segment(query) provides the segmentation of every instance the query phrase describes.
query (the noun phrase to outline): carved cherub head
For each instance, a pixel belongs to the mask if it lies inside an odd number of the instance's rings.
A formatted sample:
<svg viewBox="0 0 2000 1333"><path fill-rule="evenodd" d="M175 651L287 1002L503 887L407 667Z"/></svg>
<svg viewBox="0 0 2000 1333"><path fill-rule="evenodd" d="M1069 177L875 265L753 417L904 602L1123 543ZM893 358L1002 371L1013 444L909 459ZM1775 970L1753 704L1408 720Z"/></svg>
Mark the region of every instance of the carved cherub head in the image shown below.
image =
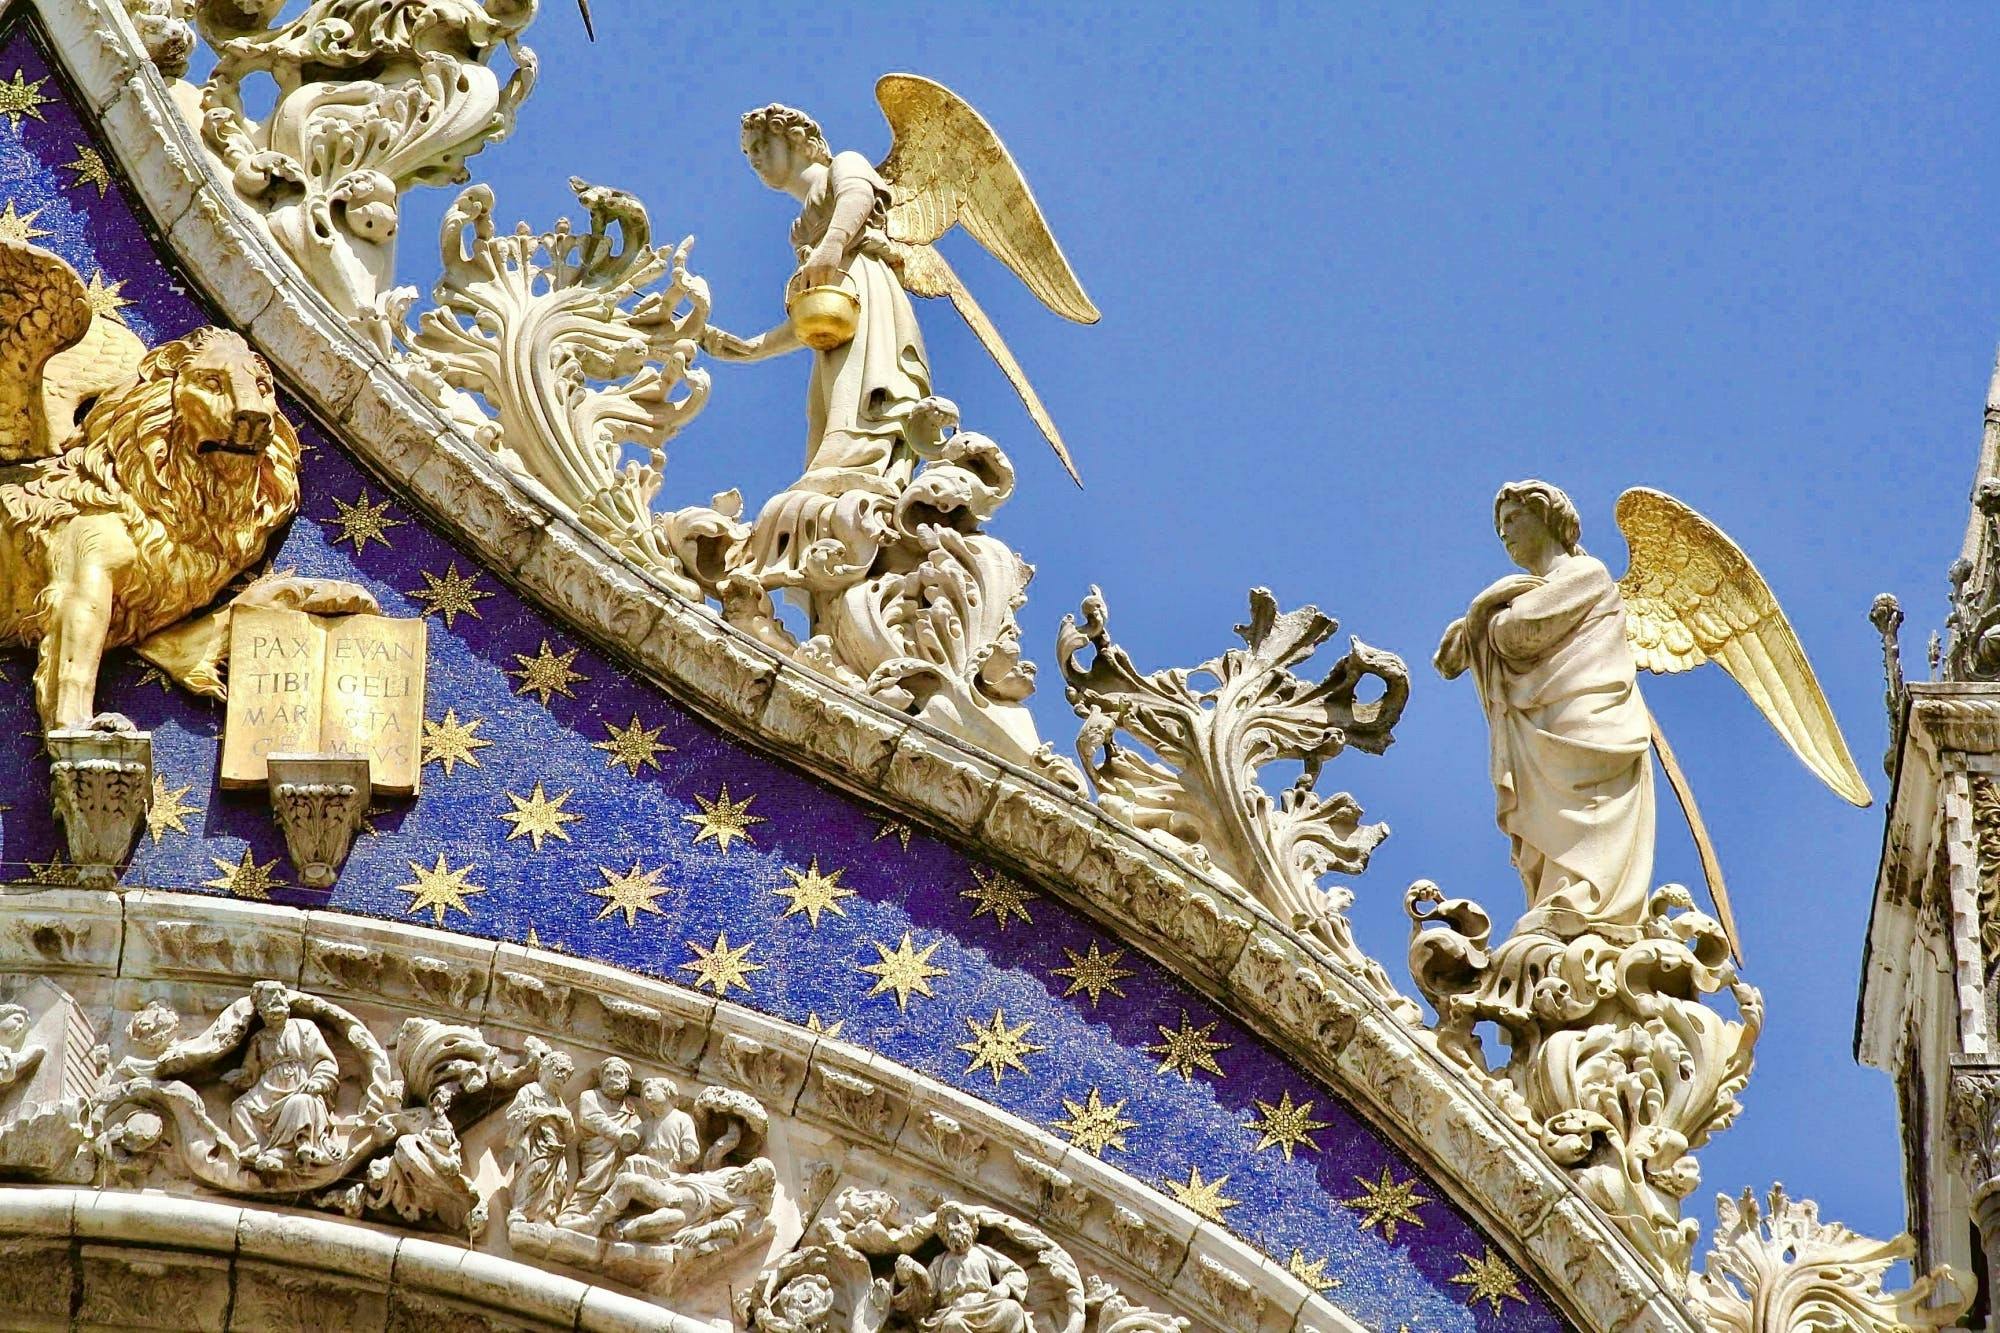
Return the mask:
<svg viewBox="0 0 2000 1333"><path fill-rule="evenodd" d="M782 192L789 189L801 170L808 165L831 163L831 149L817 122L801 110L774 103L745 113L742 118L742 148L754 171L768 187Z"/></svg>
<svg viewBox="0 0 2000 1333"><path fill-rule="evenodd" d="M1495 497L1494 510L1495 528L1511 560L1529 572L1544 573L1560 555L1581 555L1579 511L1563 490L1545 481L1530 480L1505 484Z"/></svg>
<svg viewBox="0 0 2000 1333"><path fill-rule="evenodd" d="M126 1035L135 1048L147 1057L156 1057L170 1047L177 1038L180 1021L178 1014L159 1000L151 1000L133 1016L127 1024Z"/></svg>

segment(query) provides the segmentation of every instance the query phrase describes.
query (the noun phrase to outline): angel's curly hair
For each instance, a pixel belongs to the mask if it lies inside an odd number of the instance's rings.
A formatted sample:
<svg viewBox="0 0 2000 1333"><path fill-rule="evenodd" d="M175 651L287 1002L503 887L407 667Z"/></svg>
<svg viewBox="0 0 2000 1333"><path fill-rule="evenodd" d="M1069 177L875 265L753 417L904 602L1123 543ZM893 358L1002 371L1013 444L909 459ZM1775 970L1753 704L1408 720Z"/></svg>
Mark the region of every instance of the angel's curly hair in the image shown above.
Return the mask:
<svg viewBox="0 0 2000 1333"><path fill-rule="evenodd" d="M773 103L744 113L741 118L742 138L746 145L755 139L769 135L785 137L814 161L823 164L830 163L832 155L830 146L817 122L803 111L781 104Z"/></svg>
<svg viewBox="0 0 2000 1333"><path fill-rule="evenodd" d="M1581 522L1578 509L1562 489L1546 481L1528 480L1509 483L1501 487L1494 500L1494 521L1497 530L1501 508L1510 501L1520 504L1536 517L1569 555L1582 554L1580 542Z"/></svg>

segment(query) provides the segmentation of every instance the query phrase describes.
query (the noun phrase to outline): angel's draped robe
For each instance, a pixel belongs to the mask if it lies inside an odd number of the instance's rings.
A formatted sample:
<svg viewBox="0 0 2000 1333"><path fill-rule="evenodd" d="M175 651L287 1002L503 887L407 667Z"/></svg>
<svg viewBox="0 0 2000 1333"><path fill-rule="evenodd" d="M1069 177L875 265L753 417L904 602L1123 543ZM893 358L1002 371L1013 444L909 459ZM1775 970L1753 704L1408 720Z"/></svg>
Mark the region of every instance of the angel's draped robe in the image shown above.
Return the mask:
<svg viewBox="0 0 2000 1333"><path fill-rule="evenodd" d="M1492 776L1498 825L1507 835L1532 908L1519 927L1572 935L1585 925L1638 926L1643 916L1653 864L1655 819L1649 716L1638 689L1621 593L1601 561L1574 554L1488 619L1482 628L1469 621L1465 645L1490 727Z"/></svg>

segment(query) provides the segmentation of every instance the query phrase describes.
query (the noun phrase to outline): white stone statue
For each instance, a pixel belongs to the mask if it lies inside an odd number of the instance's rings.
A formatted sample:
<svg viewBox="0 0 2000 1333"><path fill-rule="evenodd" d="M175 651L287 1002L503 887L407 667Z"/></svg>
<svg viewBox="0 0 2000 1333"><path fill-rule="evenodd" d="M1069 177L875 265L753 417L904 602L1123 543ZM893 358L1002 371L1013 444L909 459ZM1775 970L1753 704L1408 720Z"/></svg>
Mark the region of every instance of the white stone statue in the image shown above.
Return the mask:
<svg viewBox="0 0 2000 1333"><path fill-rule="evenodd" d="M581 1093L576 1118L580 1129L577 1186L568 1213L588 1213L604 1197L622 1163L640 1144L641 1118L631 1104L632 1077L629 1063L618 1057L610 1057L600 1064L596 1086Z"/></svg>
<svg viewBox="0 0 2000 1333"><path fill-rule="evenodd" d="M518 1090L506 1111L513 1175L509 1222L555 1221L567 1201L572 1183L570 1153L575 1134L575 1120L561 1093L574 1068L569 1055L555 1050L540 1053L535 1079Z"/></svg>
<svg viewBox="0 0 2000 1333"><path fill-rule="evenodd" d="M339 1065L316 1023L307 1018L293 1016L284 988L276 982L258 982L253 992L256 1012L262 1026L248 1041L241 1066L221 1076L225 1086L246 1088L231 1104L231 1121L240 1158L262 1175L274 1174L293 1164L315 1168L333 1159L327 1140L333 1116L332 1094L340 1082Z"/></svg>
<svg viewBox="0 0 2000 1333"><path fill-rule="evenodd" d="M947 1201L936 1213L936 1234L944 1249L926 1264L906 1254L898 1257L895 1267L894 1307L913 1316L924 1333L1028 1333L1032 1326L1025 1302L1029 1279L1024 1269L993 1246L979 1243L977 1223L962 1205Z"/></svg>
<svg viewBox="0 0 2000 1333"><path fill-rule="evenodd" d="M1495 500L1494 522L1509 556L1526 572L1495 581L1447 629L1433 660L1447 680L1472 671L1488 719L1498 822L1510 840L1531 908L1516 928L1570 938L1595 927L1630 933L1645 919L1654 847L1654 799L1650 752L1656 746L1690 821L1733 953L1740 955L1721 875L1685 784L1637 689L1636 668L1678 673L1713 658L1735 677L1804 762L1843 798L1865 805L1869 797L1795 634L1761 575L1729 538L1692 509L1659 492L1636 488L1621 496L1616 515L1632 552L1628 572L1618 581L1580 545L1580 517L1568 496L1548 482L1528 481L1503 486Z"/></svg>

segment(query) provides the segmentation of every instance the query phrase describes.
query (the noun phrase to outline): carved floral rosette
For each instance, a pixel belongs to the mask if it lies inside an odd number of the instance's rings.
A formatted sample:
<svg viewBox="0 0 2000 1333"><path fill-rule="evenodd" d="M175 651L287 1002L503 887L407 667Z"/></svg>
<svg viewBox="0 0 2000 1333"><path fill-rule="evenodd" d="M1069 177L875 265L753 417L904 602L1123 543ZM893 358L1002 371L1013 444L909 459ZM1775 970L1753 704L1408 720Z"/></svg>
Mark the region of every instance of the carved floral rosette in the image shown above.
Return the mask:
<svg viewBox="0 0 2000 1333"><path fill-rule="evenodd" d="M1056 646L1071 705L1083 722L1076 750L1105 810L1183 857L1252 892L1279 919L1313 937L1369 980L1376 992L1414 1014L1378 964L1362 955L1345 915L1352 891L1319 886L1327 872L1360 873L1389 830L1385 824L1363 824L1361 807L1347 792L1323 795L1314 790L1323 764L1351 746L1378 755L1388 747L1408 696L1408 671L1401 658L1356 640L1317 684L1292 673L1338 630L1337 621L1310 606L1281 614L1267 589L1251 591L1249 623L1236 627L1246 645L1195 667L1142 674L1107 632L1108 608L1095 587L1082 606L1082 622L1065 616ZM1257 781L1260 768L1281 760L1302 762L1302 776L1275 798ZM1159 762L1117 743L1119 731L1145 745ZM1363 700L1360 687L1371 677L1383 688L1378 698Z"/></svg>
<svg viewBox="0 0 2000 1333"><path fill-rule="evenodd" d="M1438 1012L1436 1035L1440 1050L1483 1080L1499 1105L1527 1130L1661 1273L1687 1272L1698 1223L1680 1217L1680 1204L1700 1182L1694 1150L1735 1121L1763 1019L1762 995L1736 975L1719 922L1694 908L1686 889L1669 884L1652 895L1643 927L1630 930L1599 926L1570 937L1522 931L1491 947L1491 919L1474 901L1444 898L1434 885L1420 880L1405 897L1412 924L1410 969L1417 988ZM1509 1053L1504 1067L1490 1069L1477 1028L1491 1022ZM1726 990L1740 1018L1729 1021L1703 1000Z"/></svg>

